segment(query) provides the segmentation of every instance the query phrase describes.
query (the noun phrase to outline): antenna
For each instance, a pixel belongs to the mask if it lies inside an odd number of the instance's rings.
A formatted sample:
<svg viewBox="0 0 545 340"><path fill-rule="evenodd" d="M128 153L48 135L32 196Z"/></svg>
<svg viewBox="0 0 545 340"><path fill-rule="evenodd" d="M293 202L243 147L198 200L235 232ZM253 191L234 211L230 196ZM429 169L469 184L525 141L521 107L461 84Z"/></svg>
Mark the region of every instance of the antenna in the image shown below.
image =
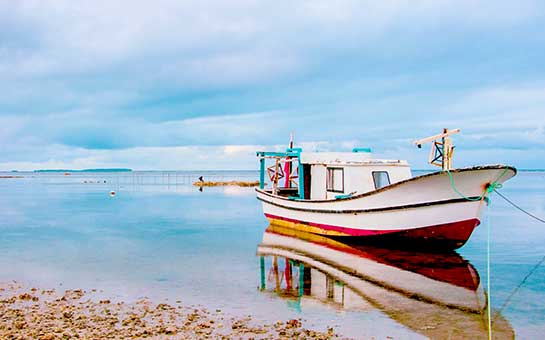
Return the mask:
<svg viewBox="0 0 545 340"><path fill-rule="evenodd" d="M451 140L449 136L460 132L460 129L456 129L450 130L444 127L443 133L417 140L413 142L418 148L421 148L423 144L430 142L432 143L432 147L430 151L429 163L433 165L441 167L443 171L452 169L452 159L455 146L453 145Z"/></svg>
<svg viewBox="0 0 545 340"><path fill-rule="evenodd" d="M290 139L289 148L293 148L294 138L294 132L292 132L294 131L290 132Z"/></svg>

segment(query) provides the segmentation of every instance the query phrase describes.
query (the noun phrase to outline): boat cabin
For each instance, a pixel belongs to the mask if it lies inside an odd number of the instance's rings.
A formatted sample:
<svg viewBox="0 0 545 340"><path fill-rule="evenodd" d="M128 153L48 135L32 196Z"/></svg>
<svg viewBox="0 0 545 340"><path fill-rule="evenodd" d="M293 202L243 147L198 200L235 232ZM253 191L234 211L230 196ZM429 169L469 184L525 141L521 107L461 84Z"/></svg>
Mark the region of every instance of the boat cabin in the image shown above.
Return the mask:
<svg viewBox="0 0 545 340"><path fill-rule="evenodd" d="M376 190L394 183L411 178L411 171L408 162L403 160L395 160L373 159L370 149L357 148L350 152L304 152L298 148L290 148L285 153L279 152L257 152L261 162L260 188L277 195L288 197L292 199L320 200L339 199ZM267 173L269 188L265 189L265 175ZM266 160L274 161L273 165L266 167Z"/></svg>

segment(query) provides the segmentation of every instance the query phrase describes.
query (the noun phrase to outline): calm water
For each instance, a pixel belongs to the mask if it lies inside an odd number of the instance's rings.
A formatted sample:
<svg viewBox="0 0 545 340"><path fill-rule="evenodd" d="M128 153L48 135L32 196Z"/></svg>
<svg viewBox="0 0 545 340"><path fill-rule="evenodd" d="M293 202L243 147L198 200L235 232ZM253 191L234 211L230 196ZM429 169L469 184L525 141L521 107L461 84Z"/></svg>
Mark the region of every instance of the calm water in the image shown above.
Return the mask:
<svg viewBox="0 0 545 340"><path fill-rule="evenodd" d="M255 172L150 172L132 174L52 174L4 173L0 175L21 175L25 178L0 179L0 281L16 280L40 287L102 289L112 297L129 300L146 296L156 300L176 300L242 315L253 314L256 319L271 322L282 319L303 317L307 325L322 329L334 325L339 333L356 337L398 338L445 337L458 334L456 328L479 328L479 315L463 310L472 308L483 296L479 283L486 288L486 215L491 221L491 294L493 307L498 309L535 264L545 255L545 227L517 211L495 195L481 226L477 228L468 243L454 255L432 257L419 254L385 253L360 247L356 248L312 238L293 240L299 249L291 252L279 246L294 237L277 230L265 232L268 226L252 189L227 187L198 190L190 184L202 173L207 180L257 179ZM499 319L506 320L518 338L536 338L545 335L545 264L534 272L502 311ZM501 192L537 216L545 216L545 172L524 172L505 184ZM362 265L366 280L348 275L352 265ZM385 273L390 273L387 286L374 284ZM424 302L410 297L411 293L424 298ZM335 258L349 268L335 266ZM487 335L477 329L474 337ZM261 276L261 259L263 255L263 280ZM300 267L301 260L306 263L306 270ZM115 198L109 195L111 190L116 190Z"/></svg>

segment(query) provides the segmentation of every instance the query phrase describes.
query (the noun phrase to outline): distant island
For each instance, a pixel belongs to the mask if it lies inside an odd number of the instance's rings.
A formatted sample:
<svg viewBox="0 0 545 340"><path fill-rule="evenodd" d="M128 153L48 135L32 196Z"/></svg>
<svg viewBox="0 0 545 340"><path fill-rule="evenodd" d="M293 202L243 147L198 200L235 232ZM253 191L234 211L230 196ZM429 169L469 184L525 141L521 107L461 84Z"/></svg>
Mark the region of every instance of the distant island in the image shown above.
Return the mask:
<svg viewBox="0 0 545 340"><path fill-rule="evenodd" d="M85 169L81 170L63 169L46 169L34 170L34 172L130 172L134 171L132 169L120 168L105 168L103 169Z"/></svg>

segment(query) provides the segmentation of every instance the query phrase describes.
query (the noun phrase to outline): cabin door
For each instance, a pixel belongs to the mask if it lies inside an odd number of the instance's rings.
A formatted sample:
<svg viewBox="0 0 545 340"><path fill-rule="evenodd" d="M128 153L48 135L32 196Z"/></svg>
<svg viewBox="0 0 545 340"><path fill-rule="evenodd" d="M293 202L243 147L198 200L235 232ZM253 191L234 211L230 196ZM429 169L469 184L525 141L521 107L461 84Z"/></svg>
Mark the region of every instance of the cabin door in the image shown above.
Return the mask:
<svg viewBox="0 0 545 340"><path fill-rule="evenodd" d="M304 181L304 199L310 199L311 197L311 165L309 164L303 164L303 169L304 177L303 175Z"/></svg>

